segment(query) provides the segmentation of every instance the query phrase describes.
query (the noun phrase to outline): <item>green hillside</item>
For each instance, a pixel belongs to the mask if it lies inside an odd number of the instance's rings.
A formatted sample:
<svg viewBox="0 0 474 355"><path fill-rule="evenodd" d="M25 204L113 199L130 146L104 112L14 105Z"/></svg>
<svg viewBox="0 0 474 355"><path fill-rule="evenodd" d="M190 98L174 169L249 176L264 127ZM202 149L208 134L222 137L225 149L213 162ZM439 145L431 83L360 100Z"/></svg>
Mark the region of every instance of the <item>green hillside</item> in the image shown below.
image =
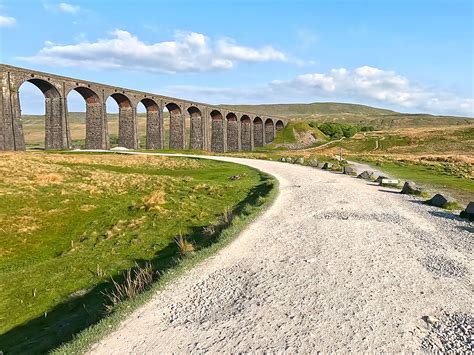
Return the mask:
<svg viewBox="0 0 474 355"><path fill-rule="evenodd" d="M362 125L371 125L378 129L393 129L405 127L423 127L474 124L474 119L466 117L446 116L439 116L427 114L417 114L401 113L390 110L371 107L363 105L343 103L311 103L307 104L272 104L250 105L221 105L233 110L240 111L250 111L264 115L277 116L283 117L292 120L308 120L322 122L335 122Z"/></svg>

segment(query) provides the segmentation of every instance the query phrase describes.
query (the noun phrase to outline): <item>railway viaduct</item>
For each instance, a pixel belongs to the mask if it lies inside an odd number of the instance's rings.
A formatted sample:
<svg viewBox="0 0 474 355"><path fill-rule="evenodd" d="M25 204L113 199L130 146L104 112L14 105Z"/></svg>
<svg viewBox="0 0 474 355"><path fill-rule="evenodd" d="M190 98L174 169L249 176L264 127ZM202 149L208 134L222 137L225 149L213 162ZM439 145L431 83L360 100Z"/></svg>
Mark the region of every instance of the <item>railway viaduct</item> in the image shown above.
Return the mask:
<svg viewBox="0 0 474 355"><path fill-rule="evenodd" d="M286 125L286 121L279 118L263 116L248 112L235 112L220 106L216 106L92 82L0 64L1 91L0 110L0 150L26 150L23 131L19 93L20 86L27 81L39 88L45 97L45 149L54 150L72 149L72 143L68 119L67 96L74 89L85 99L86 109L86 134L85 145L86 149L110 149L110 144L107 121L106 102L110 96L116 101L119 107L119 124L118 145L131 149L140 149L137 125L137 106L140 102L146 107L146 145L145 149L183 149L188 148L216 152L239 151L249 151L273 141L277 131ZM169 113L169 139L165 140L164 115L165 108ZM189 116L190 128L187 132L185 122ZM169 145L165 147L165 141L169 141Z"/></svg>

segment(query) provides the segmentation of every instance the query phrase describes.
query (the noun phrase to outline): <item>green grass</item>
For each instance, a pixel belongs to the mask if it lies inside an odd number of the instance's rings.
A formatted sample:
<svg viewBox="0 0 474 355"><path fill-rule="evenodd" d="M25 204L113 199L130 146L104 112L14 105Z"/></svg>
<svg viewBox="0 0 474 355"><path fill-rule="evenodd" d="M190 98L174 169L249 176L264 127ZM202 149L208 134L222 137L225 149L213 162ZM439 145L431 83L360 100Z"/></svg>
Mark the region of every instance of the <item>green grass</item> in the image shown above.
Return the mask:
<svg viewBox="0 0 474 355"><path fill-rule="evenodd" d="M54 350L52 354L81 354L86 352L91 346L102 338L116 329L122 320L132 313L136 309L152 298L155 293L160 290L185 272L215 253L231 242L235 237L239 235L248 224L252 221L267 207L271 204L277 195L277 181L266 175L265 182L260 188L259 196L253 203L244 205L243 208L237 211L234 218L229 226L220 232L215 243L183 258L176 266L164 272L158 281L154 283L153 287L149 290L141 294L137 298L125 301L116 308L113 313L102 319L92 326L87 328L78 334L69 342Z"/></svg>
<svg viewBox="0 0 474 355"><path fill-rule="evenodd" d="M434 165L421 164L417 164L413 162L405 161L398 162L389 160L385 161L375 161L369 158L361 159L355 159L351 157L351 159L366 162L375 166L379 169L396 178L404 180L410 180L432 191L437 192L444 191L448 193L458 200L461 204L466 204L470 201L474 201L474 180L468 177L464 177L462 171L456 170L456 165L450 164L443 164L439 163ZM469 169L468 165L465 169Z"/></svg>
<svg viewBox="0 0 474 355"><path fill-rule="evenodd" d="M327 141L328 137L325 135L318 129L310 126L308 122L302 121L300 122L289 122L283 129L278 131L274 140L269 144L258 150L265 150L282 149L282 146L294 144L299 143L297 136L295 133L300 134L307 132L309 132L312 136L318 140L317 144L321 144Z"/></svg>
<svg viewBox="0 0 474 355"><path fill-rule="evenodd" d="M198 159L119 156L113 155L81 154L77 156L47 153L15 155L15 161L0 166L9 172L8 178L1 172L0 189L3 195L0 201L0 243L0 349L8 353L36 353L48 351L71 339L82 330L102 319L105 314L104 292L111 288L110 277L119 279L122 272L135 264L150 261L157 271L171 270L177 266L177 247L172 239L181 232L201 250L193 258L203 258L213 247L211 241L203 237L203 228L214 223L227 207L232 208L236 216L234 232L243 226L250 216L254 216L273 189L276 181L254 169L235 164ZM240 180L230 181L229 176L244 175ZM164 195L159 195L152 198L158 191Z"/></svg>

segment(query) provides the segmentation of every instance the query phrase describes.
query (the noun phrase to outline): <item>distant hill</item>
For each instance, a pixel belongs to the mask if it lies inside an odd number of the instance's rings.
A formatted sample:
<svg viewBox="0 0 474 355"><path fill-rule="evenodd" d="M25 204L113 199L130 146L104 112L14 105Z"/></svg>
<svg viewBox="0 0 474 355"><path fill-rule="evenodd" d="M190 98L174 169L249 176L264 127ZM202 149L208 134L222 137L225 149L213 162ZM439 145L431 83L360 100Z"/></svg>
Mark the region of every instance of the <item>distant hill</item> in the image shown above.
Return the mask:
<svg viewBox="0 0 474 355"><path fill-rule="evenodd" d="M457 125L474 124L474 119L466 117L448 116L439 116L427 114L417 114L401 113L386 109L382 109L364 105L344 103L335 103L330 102L326 103L292 104L271 104L249 105L220 105L237 111L248 111L258 113L264 115L270 115L284 117L291 120L296 120L326 122L333 122L348 123L362 125L371 125L378 129L386 129L406 127L412 127Z"/></svg>

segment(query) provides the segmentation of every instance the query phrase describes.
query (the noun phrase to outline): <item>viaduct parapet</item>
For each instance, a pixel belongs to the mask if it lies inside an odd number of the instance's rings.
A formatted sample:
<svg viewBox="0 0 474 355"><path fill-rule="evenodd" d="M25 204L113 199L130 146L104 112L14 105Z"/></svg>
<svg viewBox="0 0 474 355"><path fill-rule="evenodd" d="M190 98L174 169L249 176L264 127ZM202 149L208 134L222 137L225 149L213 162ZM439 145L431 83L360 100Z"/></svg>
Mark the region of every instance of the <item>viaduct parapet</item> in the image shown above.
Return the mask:
<svg viewBox="0 0 474 355"><path fill-rule="evenodd" d="M85 99L86 109L86 134L85 145L86 149L110 149L110 144L107 121L106 100L111 96L119 105L118 136L118 145L131 149L183 149L187 148L217 152L240 151L250 151L257 147L261 147L274 140L277 131L287 125L284 119L247 112L232 111L221 107L170 97L66 77L0 64L1 95L0 106L0 150L26 150L19 95L20 86L27 81L39 88L44 95L45 101L45 149L52 150L72 149L72 143L68 117L67 96L74 89ZM146 146L140 148L137 125L137 106L140 102L146 107ZM169 113L169 130L165 131L164 114L165 107ZM187 131L185 123L187 117L190 123ZM165 139L165 132L169 133L169 139ZM165 141L170 143L165 147Z"/></svg>

